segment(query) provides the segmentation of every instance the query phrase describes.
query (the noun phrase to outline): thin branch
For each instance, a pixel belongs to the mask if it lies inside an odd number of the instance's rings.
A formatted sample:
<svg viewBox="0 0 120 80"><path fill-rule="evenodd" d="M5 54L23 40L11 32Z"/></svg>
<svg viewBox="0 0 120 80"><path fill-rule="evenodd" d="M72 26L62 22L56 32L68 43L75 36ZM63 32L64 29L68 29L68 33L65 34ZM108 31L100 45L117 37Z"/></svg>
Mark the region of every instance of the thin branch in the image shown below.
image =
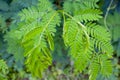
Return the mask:
<svg viewBox="0 0 120 80"><path fill-rule="evenodd" d="M111 8L111 6L113 2L113 0L111 0L111 1L107 9L104 19L104 24L107 30L109 31L109 28L107 26L107 17Z"/></svg>

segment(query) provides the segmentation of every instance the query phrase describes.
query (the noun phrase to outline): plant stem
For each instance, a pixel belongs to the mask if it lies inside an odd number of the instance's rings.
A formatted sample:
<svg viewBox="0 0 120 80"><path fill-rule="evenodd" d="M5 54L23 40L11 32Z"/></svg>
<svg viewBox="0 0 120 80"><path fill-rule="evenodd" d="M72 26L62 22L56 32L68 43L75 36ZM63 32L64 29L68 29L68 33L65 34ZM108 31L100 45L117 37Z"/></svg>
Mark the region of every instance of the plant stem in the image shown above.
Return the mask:
<svg viewBox="0 0 120 80"><path fill-rule="evenodd" d="M111 5L112 5L113 1L114 0L111 0L111 1L107 9L104 19L104 24L107 30L109 31L109 28L107 26L107 17L109 13Z"/></svg>
<svg viewBox="0 0 120 80"><path fill-rule="evenodd" d="M83 31L85 34L87 41L88 44L87 47L89 46L89 36L86 30L88 29L81 23L74 18L74 17L67 13L62 10L57 11L60 12L64 15L64 14L68 16L69 18L73 19L76 23L82 27ZM65 16L63 16L64 20L65 23Z"/></svg>

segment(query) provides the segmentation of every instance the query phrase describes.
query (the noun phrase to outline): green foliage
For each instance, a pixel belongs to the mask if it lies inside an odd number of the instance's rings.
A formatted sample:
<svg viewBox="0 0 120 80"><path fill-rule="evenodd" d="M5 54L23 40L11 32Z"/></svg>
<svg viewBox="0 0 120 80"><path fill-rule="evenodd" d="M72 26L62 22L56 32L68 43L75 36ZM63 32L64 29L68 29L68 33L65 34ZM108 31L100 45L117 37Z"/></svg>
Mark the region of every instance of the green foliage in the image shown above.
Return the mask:
<svg viewBox="0 0 120 80"><path fill-rule="evenodd" d="M16 19L17 18L16 15L20 10L21 12L21 9L29 7L34 5L35 6L37 4L38 0L0 0L0 13L3 17L4 16L5 19L13 18Z"/></svg>
<svg viewBox="0 0 120 80"><path fill-rule="evenodd" d="M116 63L119 63L120 51L120 25L119 20L120 16L118 12L116 11L113 13L108 15L107 20L107 25L110 29L112 36L112 42L114 49L114 54L117 56L114 58L114 62L113 62L116 66L114 68L114 72L110 78L108 79L113 80L118 80L119 79L118 76L120 68L120 65Z"/></svg>
<svg viewBox="0 0 120 80"><path fill-rule="evenodd" d="M97 76L97 74L102 74L108 77L112 72L112 66L110 60L107 59L107 55L105 54L101 55L99 55L95 57L92 59L92 64L91 62L89 69L90 67L90 72L89 70L90 75L89 79L91 80L95 80L95 79Z"/></svg>
<svg viewBox="0 0 120 80"><path fill-rule="evenodd" d="M76 14L78 11L78 10L91 9L98 8L98 5L96 3L100 0L83 0L85 1L81 0L74 0L76 1L72 0L66 0L64 3L64 7L63 7L65 11L72 14Z"/></svg>
<svg viewBox="0 0 120 80"><path fill-rule="evenodd" d="M59 25L60 19L60 17L59 17L57 12L53 10L52 11L51 4L46 1L42 1L44 2L40 2L38 7L37 10L39 11L31 11L33 10L28 11L28 12L32 13L29 15L28 13L27 19L26 17L25 21L29 26L30 28L25 30L25 35L22 37L24 37L22 41L22 43L25 49L25 57L27 57L28 58L26 62L27 65L29 70L33 72L34 75L38 75L39 76L43 70L45 70L50 64L51 66L51 55L49 50L53 50L54 48L53 38L54 34L56 31L55 29L56 25ZM24 27L24 24L22 28L25 29L26 25ZM33 17L31 20L31 17L32 15ZM49 6L50 5L49 9L47 6ZM24 11L23 9L23 13L24 15ZM28 66L32 65L31 66L31 67ZM28 29L33 29L31 30ZM29 31L28 33L27 30ZM32 9L34 10L36 9ZM40 14L41 12L41 16ZM35 15L34 17L33 15ZM35 20L35 24L34 22ZM34 58L34 62L33 60ZM30 20L32 21L29 21ZM31 23L32 22L34 23Z"/></svg>
<svg viewBox="0 0 120 80"><path fill-rule="evenodd" d="M94 20L98 21L100 17L101 18L103 17L100 16L102 12L100 10L96 9L83 9L79 11L75 14L75 16L74 17L81 22L94 21Z"/></svg>
<svg viewBox="0 0 120 80"><path fill-rule="evenodd" d="M120 25L119 20L120 16L118 15L120 15L116 10L114 13L110 14L108 14L107 21L107 25L110 29L110 31L112 35L111 34L112 38L112 42L114 47L114 52L117 53L117 57L119 57L120 55L120 48L119 50L120 46ZM104 23L102 21L103 21L102 19L101 22L99 23Z"/></svg>
<svg viewBox="0 0 120 80"><path fill-rule="evenodd" d="M17 39L18 45L19 48L20 44L23 46L24 50L24 54L27 59L25 63L27 65L28 71L31 71L33 75L40 77L42 73L50 64L51 66L52 61L50 51L54 49L53 37L55 32L56 32L56 28L55 30L56 25L59 25L60 21L60 17L57 15L59 15L56 11L52 9L52 5L47 1L40 1L37 7L32 7L27 10L28 9L23 9L21 13L19 14L21 18L21 22L17 25L19 25L19 29L15 31L11 31L11 35L14 34L16 34L16 39L15 37L11 36L13 38L10 40ZM17 44L9 44L10 47L11 47L10 45L14 45L14 49L16 47L18 49L16 46ZM10 36L7 36L7 37L8 38ZM7 34L9 35L10 33ZM10 41L8 42L10 43ZM13 43L12 41L11 43ZM13 50L12 48L11 50ZM50 7L47 7L48 6Z"/></svg>
<svg viewBox="0 0 120 80"><path fill-rule="evenodd" d="M117 41L120 37L120 32L119 34L120 30L120 25L119 20L120 18L119 13L115 12L112 14L114 15L110 14L108 16L107 20L107 24L110 28L112 33L113 33L112 37L113 35L113 41Z"/></svg>
<svg viewBox="0 0 120 80"><path fill-rule="evenodd" d="M0 16L0 31L4 32L5 30L6 32L6 23L4 18L1 14Z"/></svg>
<svg viewBox="0 0 120 80"><path fill-rule="evenodd" d="M24 7L30 7L32 5L36 5L37 1L38 0L13 0L12 4L13 3L15 3L19 4Z"/></svg>
<svg viewBox="0 0 120 80"><path fill-rule="evenodd" d="M102 12L94 8L97 8L95 7L85 5L84 8L80 7L78 8L74 6L72 6L68 9L68 4L65 3L64 8L66 11L70 13L71 12L66 10L70 10L74 7L75 13L73 13L73 18L71 15L67 14L65 14L71 18L65 19L65 20L63 32L63 36L65 43L69 48L70 46L70 54L72 58L74 61L75 71L79 71L81 72L86 69L87 66L89 66L89 63L93 66L89 68L90 72L90 76L89 79L91 80L95 80L98 74L99 70L100 67L102 71L100 72L105 76L109 76L112 71L112 67L110 67L112 64L108 59L112 57L112 54L113 50L110 41L111 41L111 37L109 32L101 26L92 21L100 20L98 19L102 17L100 15L101 13ZM106 57L103 57L106 62L104 61L101 66L98 64L96 64L96 60L97 62L96 58L94 62L94 60L92 61L90 60L94 57L97 58L98 55L103 55L106 54ZM106 69L106 67L109 68L109 71L105 73L104 72L105 68ZM77 5L78 4L77 1L72 3L72 1L71 0L71 4ZM107 64L111 65L109 66L105 65ZM89 3L89 4L93 5L90 3ZM103 65L104 67L102 67ZM96 1L97 3L97 0ZM83 23L80 23L81 22Z"/></svg>
<svg viewBox="0 0 120 80"><path fill-rule="evenodd" d="M0 10L8 11L9 7L9 6L4 0L0 0L0 4L3 4L1 5L0 6Z"/></svg>
<svg viewBox="0 0 120 80"><path fill-rule="evenodd" d="M54 10L53 5L48 1L50 0L39 0L38 5L36 6L32 6L24 9L18 14L20 18L20 20L17 24L18 27L12 28L10 30L4 37L8 44L8 52L16 54L17 56L22 55L22 57L18 60L22 59L23 61L23 54L25 58L25 63L27 70L27 71L31 72L33 76L40 77L42 77L43 74L46 69L51 65L52 65L52 54L51 54L54 50L54 37L56 33L57 27L58 25L59 27L63 20L63 34L62 36L66 47L69 48L69 52L70 58L74 63L74 73L85 72L85 70L89 71L89 75L90 75L89 79L91 80L95 80L99 73L100 74L101 74L108 77L111 75L112 71L112 64L110 59L112 58L112 54L113 50L111 44L111 37L109 32L103 27L98 24L99 19L103 17L101 15L102 13L97 4L98 0L74 0L76 1L70 0L66 0L63 5L63 10ZM61 12L63 15L63 19L60 18L62 18L60 14Z"/></svg>
<svg viewBox="0 0 120 80"><path fill-rule="evenodd" d="M6 61L0 60L0 79L2 80L6 80L6 75L8 72L8 67L5 62Z"/></svg>
<svg viewBox="0 0 120 80"><path fill-rule="evenodd" d="M119 19L120 17L118 12L114 12L113 15L111 14L108 15L107 21L107 25L110 27L112 35L112 39L114 44L115 50L117 54L118 58L120 55L120 48L119 50L120 46L120 26Z"/></svg>

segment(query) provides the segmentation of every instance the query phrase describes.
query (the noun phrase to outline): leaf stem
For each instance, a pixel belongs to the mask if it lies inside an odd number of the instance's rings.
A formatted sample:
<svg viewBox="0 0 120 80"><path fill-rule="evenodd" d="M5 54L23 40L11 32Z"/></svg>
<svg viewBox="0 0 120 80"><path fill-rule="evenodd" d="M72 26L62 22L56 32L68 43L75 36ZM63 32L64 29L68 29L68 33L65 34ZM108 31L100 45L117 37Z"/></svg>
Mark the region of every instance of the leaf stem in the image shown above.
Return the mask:
<svg viewBox="0 0 120 80"><path fill-rule="evenodd" d="M57 12L62 12L63 15L65 14L66 15L70 18L74 20L76 23L82 27L83 31L85 34L87 41L89 47L89 36L86 30L87 30L85 26L81 23L78 21L73 17L69 14L63 11L64 10L60 10ZM64 23L65 21L65 16L62 17L64 18Z"/></svg>

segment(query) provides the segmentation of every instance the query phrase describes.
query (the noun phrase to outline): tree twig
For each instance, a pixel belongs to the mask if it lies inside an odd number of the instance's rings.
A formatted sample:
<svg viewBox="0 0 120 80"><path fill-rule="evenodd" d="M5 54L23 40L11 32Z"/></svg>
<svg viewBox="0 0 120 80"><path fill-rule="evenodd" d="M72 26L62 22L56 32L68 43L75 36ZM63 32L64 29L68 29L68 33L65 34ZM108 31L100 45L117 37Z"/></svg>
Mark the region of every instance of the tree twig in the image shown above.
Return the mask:
<svg viewBox="0 0 120 80"><path fill-rule="evenodd" d="M109 31L109 28L107 26L107 17L109 13L111 6L113 2L113 0L111 0L106 12L104 19L104 24L107 30Z"/></svg>

